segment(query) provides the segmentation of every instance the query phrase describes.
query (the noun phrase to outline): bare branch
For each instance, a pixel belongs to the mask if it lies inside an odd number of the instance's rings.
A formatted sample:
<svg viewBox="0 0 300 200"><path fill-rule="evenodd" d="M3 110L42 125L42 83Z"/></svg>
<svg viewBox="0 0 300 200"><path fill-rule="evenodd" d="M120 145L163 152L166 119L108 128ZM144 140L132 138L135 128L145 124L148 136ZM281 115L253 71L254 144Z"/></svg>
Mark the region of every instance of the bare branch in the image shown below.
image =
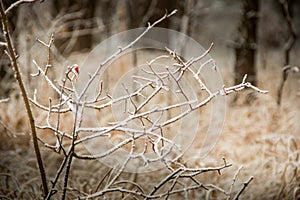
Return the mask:
<svg viewBox="0 0 300 200"><path fill-rule="evenodd" d="M20 0L10 5L9 8L6 9L5 12L6 15L11 11L17 7L21 4L26 3L32 3L38 0Z"/></svg>
<svg viewBox="0 0 300 200"><path fill-rule="evenodd" d="M232 199L231 198L231 196L234 184L235 184L237 177L240 171L243 167L244 166L240 166L234 175L231 185L229 191L227 199L228 200Z"/></svg>
<svg viewBox="0 0 300 200"><path fill-rule="evenodd" d="M246 188L254 178L252 175L246 182L244 182L243 186L239 192L238 192L234 198L234 200L238 200L240 196L244 191Z"/></svg>
<svg viewBox="0 0 300 200"><path fill-rule="evenodd" d="M53 108L49 109L49 107L46 107L40 104L36 101L30 98L29 97L29 101L39 108L45 111L53 113L58 113L56 112L65 113L72 111L70 110L72 109L68 108L58 110L56 106L55 105L51 107ZM64 102L63 103L64 105Z"/></svg>
<svg viewBox="0 0 300 200"><path fill-rule="evenodd" d="M48 51L48 55L47 62L46 66L44 70L44 71L46 75L49 67L50 69L51 65L51 57L50 59L51 53L51 47L54 41L54 34L52 33L50 37L50 39L48 43L49 44L47 44L39 39L37 38L36 40L43 45L47 47Z"/></svg>
<svg viewBox="0 0 300 200"><path fill-rule="evenodd" d="M86 92L89 87L94 80L98 74L101 68L111 61L114 58L121 53L125 51L130 48L137 42L152 28L158 24L165 19L170 17L176 13L177 11L176 9L169 14L166 14L161 18L152 24L149 23L147 28L135 39L130 43L124 47L119 49L116 53L107 58L104 62L100 64L95 72L89 80L79 96L79 100L81 99Z"/></svg>
<svg viewBox="0 0 300 200"><path fill-rule="evenodd" d="M64 95L66 94L60 94L62 93L61 92L54 84L45 73L45 71L37 64L35 60L33 60L33 62L34 64L41 74L45 79L50 87L59 94L63 95L62 96L63 100L66 100L67 102L68 107L74 112L75 112L75 110L74 106L71 102L71 101L68 96Z"/></svg>

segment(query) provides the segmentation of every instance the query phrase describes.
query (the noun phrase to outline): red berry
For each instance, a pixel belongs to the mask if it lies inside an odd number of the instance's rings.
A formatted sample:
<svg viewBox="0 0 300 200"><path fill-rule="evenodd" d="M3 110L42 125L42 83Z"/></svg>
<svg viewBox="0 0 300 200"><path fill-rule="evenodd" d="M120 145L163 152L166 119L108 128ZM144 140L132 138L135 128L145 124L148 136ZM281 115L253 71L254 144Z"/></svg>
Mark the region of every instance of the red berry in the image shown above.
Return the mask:
<svg viewBox="0 0 300 200"><path fill-rule="evenodd" d="M79 74L79 66L76 64L73 65L73 70L77 73Z"/></svg>

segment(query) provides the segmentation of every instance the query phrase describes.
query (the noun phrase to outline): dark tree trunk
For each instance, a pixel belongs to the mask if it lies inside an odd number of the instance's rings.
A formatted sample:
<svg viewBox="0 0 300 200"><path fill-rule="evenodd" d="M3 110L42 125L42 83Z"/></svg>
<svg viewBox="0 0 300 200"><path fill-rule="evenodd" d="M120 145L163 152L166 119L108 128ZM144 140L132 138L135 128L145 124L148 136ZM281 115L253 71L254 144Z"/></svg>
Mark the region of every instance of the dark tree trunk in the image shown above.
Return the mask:
<svg viewBox="0 0 300 200"><path fill-rule="evenodd" d="M243 0L243 14L239 25L238 30L239 35L236 41L237 45L235 49L236 56L235 71L235 84L240 84L245 74L249 75L248 76L247 80L253 84L256 84L256 74L255 63L257 36L258 13L259 11L259 0Z"/></svg>
<svg viewBox="0 0 300 200"><path fill-rule="evenodd" d="M281 7L281 11L285 19L288 28L287 28L289 35L289 36L284 46L284 64L282 74L282 79L279 86L277 94L277 104L281 106L282 96L283 90L285 82L288 78L289 72L293 70L293 68L290 64L290 58L292 50L295 44L297 39L297 35L295 27L294 27L292 18L293 14L292 10L290 6L292 6L294 2L291 0L282 1L278 0L279 3Z"/></svg>

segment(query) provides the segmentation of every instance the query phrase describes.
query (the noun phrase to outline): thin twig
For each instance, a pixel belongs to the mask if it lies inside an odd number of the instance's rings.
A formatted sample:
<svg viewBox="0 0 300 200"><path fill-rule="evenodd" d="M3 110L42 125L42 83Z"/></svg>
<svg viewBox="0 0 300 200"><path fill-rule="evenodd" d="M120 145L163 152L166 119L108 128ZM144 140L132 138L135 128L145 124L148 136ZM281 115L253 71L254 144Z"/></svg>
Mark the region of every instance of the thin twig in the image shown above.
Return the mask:
<svg viewBox="0 0 300 200"><path fill-rule="evenodd" d="M73 127L72 136L73 136L71 145L68 152L68 158L66 164L65 176L64 178L63 189L62 198L60 199L64 200L66 197L67 188L68 184L71 167L72 162L74 157L75 151L75 142L77 138L77 134L78 135L76 130L77 128L77 122L81 120L81 113L79 113L79 105L77 104L75 104L75 117Z"/></svg>
<svg viewBox="0 0 300 200"><path fill-rule="evenodd" d="M56 146L56 151L59 153L61 149L65 152L65 151L62 145L63 135L60 135L56 133L59 131L60 125L60 119L61 113L60 111L63 104L63 100L62 96L64 87L66 83L66 79L63 79L63 86L61 88L61 93L59 99L59 105L57 109L58 113L57 111L57 115L56 128L55 132L54 132L57 139ZM49 45L49 52L48 59L50 60L50 49L51 45ZM47 70L46 68L45 71ZM50 63L50 61L48 62Z"/></svg>
<svg viewBox="0 0 300 200"><path fill-rule="evenodd" d="M246 182L244 182L243 186L239 192L238 192L234 198L234 200L238 200L240 196L244 191L246 188L254 178L252 175Z"/></svg>
<svg viewBox="0 0 300 200"><path fill-rule="evenodd" d="M10 5L5 11L6 16L10 11L11 11L17 7L21 4L26 3L31 3L36 1L38 0L20 0Z"/></svg>
<svg viewBox="0 0 300 200"><path fill-rule="evenodd" d="M229 191L227 199L228 200L232 199L231 198L232 193L234 184L235 184L237 177L240 171L243 167L244 166L240 166L234 175L231 185Z"/></svg>
<svg viewBox="0 0 300 200"><path fill-rule="evenodd" d="M45 75L47 74L48 70L52 65L51 64L51 47L54 41L54 34L52 33L50 37L50 39L48 43L49 44L47 44L39 39L37 38L36 40L43 45L47 47L48 51L47 63L44 70Z"/></svg>
<svg viewBox="0 0 300 200"><path fill-rule="evenodd" d="M112 172L113 168L111 168L111 170L110 168L99 182L97 185L96 189L95 190L96 193L100 188L100 187L104 181L107 176L108 178L108 175Z"/></svg>

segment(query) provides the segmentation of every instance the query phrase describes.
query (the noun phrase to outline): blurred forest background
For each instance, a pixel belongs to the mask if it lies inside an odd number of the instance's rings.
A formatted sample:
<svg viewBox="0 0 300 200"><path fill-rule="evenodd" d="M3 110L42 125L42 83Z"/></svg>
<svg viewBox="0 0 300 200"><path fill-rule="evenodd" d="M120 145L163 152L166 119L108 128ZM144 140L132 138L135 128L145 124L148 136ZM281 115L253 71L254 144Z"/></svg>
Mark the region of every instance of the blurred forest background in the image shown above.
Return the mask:
<svg viewBox="0 0 300 200"><path fill-rule="evenodd" d="M54 32L55 42L54 53L57 61L63 65L69 62L69 57L79 52L81 55L89 51L96 45L112 35L129 29L147 26L147 22L153 22L167 11L177 9L178 13L173 17L162 22L159 26L179 31L193 38L207 49L212 42L216 45L211 53L220 68L226 72L231 72L223 80L230 82L236 78L235 70L236 60L247 55L239 56L239 49L251 49L255 51L252 62L245 60L247 67L253 69L244 72L252 73L261 69L271 68L272 74L278 73L286 65L299 65L299 39L294 39L294 35L299 35L300 11L300 2L295 0L269 0L265 1L227 0L200 1L190 0L185 1L171 0L160 1L154 0L147 0L133 1L129 0L119 1L56 1L52 0L41 3L23 4L9 14L11 21L11 30L15 39L17 48L21 51L19 61L26 64L26 70L30 72L32 65L32 53L36 43L36 38L46 41ZM7 84L12 78L12 73L7 66L9 60L1 50L1 97L7 97L12 84ZM290 44L292 37L294 40L289 55L288 63L286 63L285 52ZM290 16L294 33L291 33L288 20ZM286 5L289 16L287 18L282 5ZM271 94L276 93L276 88L272 82ZM4 1L4 5L8 6L15 1ZM274 76L277 80L276 84L280 84L280 77ZM257 78L258 82L265 82L262 78ZM257 73L258 77L262 76L261 72Z"/></svg>
<svg viewBox="0 0 300 200"><path fill-rule="evenodd" d="M227 86L240 82L242 73L248 73L252 82L260 88L270 92L266 95L257 95L249 100L249 92L245 91L236 98L229 98L223 134L214 151L202 163L215 165L223 155L234 164L234 169L244 166L239 185L250 176L254 176L254 180L245 193L244 199L255 199L259 195L261 199L300 199L300 114L299 110L300 78L297 66L300 66L300 1L296 0L188 0L183 1L179 0L101 0L97 1L79 0L46 0L42 2L25 3L12 10L8 15L11 25L10 29L15 43L18 59L27 89L31 96L38 83L30 78L30 74L36 71L32 62L33 58L42 63L46 60L47 51L37 44L36 37L46 42L54 32L54 44L52 48L52 58L57 66L65 66L75 63L80 64L92 49L102 41L116 33L130 29L147 26L147 22L153 22L162 16L166 11L178 10L177 14L159 24L160 27L173 29L186 34L197 41L207 49L213 41L214 46L210 54L215 59L223 77L224 83ZM19 183L26 183L28 174L15 173L23 166L35 159L31 147L28 124L25 109L19 97L19 90L14 78L9 59L4 52L4 47L0 46L0 99L10 99L0 104L1 113L0 120L0 165L1 173L14 173ZM203 177L203 180L215 180L217 185L229 185L235 170L220 178ZM2 2L6 8L16 1L6 0ZM0 194L5 193L7 186L3 186L0 181ZM43 155L49 162L48 150L42 149ZM52 77L60 77L62 71L52 72ZM47 99L49 94L39 97ZM5 41L1 33L0 41ZM37 121L45 119L37 116ZM2 181L4 176L0 176Z"/></svg>

